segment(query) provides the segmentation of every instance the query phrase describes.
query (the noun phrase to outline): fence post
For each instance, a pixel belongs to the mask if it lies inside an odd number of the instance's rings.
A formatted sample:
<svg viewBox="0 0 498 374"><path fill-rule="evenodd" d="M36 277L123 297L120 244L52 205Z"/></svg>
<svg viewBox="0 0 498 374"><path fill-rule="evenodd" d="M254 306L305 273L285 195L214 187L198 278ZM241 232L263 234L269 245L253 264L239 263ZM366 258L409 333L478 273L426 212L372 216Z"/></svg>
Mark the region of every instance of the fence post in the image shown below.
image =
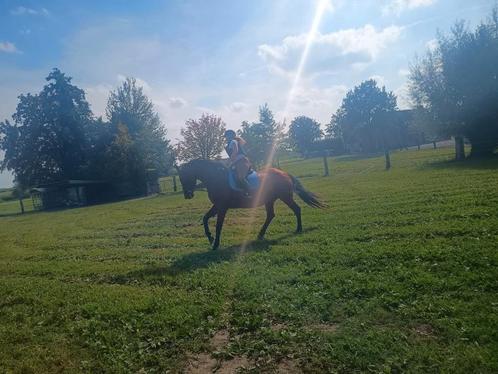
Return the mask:
<svg viewBox="0 0 498 374"><path fill-rule="evenodd" d="M464 138L461 136L456 136L454 137L455 145L455 159L458 160L464 160L465 158Z"/></svg>
<svg viewBox="0 0 498 374"><path fill-rule="evenodd" d="M324 176L329 176L329 169L327 156L327 152L325 151L323 155L324 172Z"/></svg>
<svg viewBox="0 0 498 374"><path fill-rule="evenodd" d="M173 175L173 188L174 192L177 192L177 186L176 179L176 175Z"/></svg>
<svg viewBox="0 0 498 374"><path fill-rule="evenodd" d="M388 170L392 167L391 166L390 153L388 149L386 149L385 152L385 169Z"/></svg>

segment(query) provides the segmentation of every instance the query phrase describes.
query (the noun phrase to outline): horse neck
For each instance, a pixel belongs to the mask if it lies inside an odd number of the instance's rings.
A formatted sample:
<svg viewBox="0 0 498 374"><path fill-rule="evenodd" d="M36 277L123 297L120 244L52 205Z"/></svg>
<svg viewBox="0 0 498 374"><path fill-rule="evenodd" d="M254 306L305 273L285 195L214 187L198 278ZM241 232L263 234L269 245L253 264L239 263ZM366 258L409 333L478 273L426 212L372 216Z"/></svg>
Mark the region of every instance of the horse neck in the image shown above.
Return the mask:
<svg viewBox="0 0 498 374"><path fill-rule="evenodd" d="M207 187L209 187L215 179L217 174L216 171L217 166L214 164L208 161L198 161L197 166L194 172L197 179L201 181Z"/></svg>

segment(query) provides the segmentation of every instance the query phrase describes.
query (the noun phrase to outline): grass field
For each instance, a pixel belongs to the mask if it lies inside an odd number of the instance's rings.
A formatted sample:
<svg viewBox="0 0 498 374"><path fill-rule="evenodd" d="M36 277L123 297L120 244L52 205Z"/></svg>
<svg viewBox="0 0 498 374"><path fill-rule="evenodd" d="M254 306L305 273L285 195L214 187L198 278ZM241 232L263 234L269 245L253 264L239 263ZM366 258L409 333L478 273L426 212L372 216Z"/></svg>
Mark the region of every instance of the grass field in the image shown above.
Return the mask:
<svg viewBox="0 0 498 374"><path fill-rule="evenodd" d="M398 152L392 155L393 170L383 171L383 158L356 159L345 157L330 160L331 177L323 178L321 159L282 162L281 167L299 177L306 187L322 196L330 206L324 211L303 207L304 234L292 235L295 225L293 214L280 202L266 240L242 246L250 219L248 211L229 211L220 251L210 251L201 226L201 217L209 206L205 192L197 192L195 199L186 201L180 193L63 211L0 217L0 372L160 372L203 371L214 366L224 373L232 370L296 372L498 372L498 161L451 163L452 149ZM265 214L260 209L248 238L255 238Z"/></svg>

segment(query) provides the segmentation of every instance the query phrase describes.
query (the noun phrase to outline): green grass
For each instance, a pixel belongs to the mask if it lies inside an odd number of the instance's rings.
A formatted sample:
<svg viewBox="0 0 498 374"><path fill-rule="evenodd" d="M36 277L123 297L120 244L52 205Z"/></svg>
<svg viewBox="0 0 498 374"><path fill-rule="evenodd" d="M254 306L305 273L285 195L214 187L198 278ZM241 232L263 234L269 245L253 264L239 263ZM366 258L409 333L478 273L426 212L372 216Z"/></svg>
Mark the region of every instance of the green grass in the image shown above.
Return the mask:
<svg viewBox="0 0 498 374"><path fill-rule="evenodd" d="M0 201L0 217L5 216L10 216L19 214L21 211L19 200L15 199L14 200ZM33 205L31 198L24 198L23 201L25 212L26 213L32 212L34 210Z"/></svg>
<svg viewBox="0 0 498 374"><path fill-rule="evenodd" d="M0 188L0 202L12 200L14 199L13 193L13 189L9 188Z"/></svg>
<svg viewBox="0 0 498 374"><path fill-rule="evenodd" d="M205 192L197 192L194 200L184 200L181 193L62 211L0 217L0 372L128 372L181 372L190 355L205 351L218 358L248 357L253 371L272 371L284 360L307 372L498 372L498 161L451 163L452 149L397 152L392 154L393 170L383 171L383 158L353 160L346 158L330 159L331 176L323 179L321 159L282 162L281 167L299 177L306 187L322 196L330 205L324 211L303 207L304 234L292 235L296 223L290 211L280 202L266 240L240 248L247 232L250 211L230 211L224 228L221 251L210 251L201 226L201 217L209 206ZM209 346L209 337L219 330L229 330L229 343L215 350ZM255 226L249 228L249 238L255 238L265 213L258 209Z"/></svg>

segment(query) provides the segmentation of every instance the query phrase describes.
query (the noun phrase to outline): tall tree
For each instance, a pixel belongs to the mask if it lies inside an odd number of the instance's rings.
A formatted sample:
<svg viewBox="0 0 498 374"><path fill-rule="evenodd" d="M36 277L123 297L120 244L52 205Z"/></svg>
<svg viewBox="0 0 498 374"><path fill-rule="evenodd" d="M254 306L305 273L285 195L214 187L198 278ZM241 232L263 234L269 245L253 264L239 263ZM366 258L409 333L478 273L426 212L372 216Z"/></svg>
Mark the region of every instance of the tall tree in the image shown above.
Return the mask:
<svg viewBox="0 0 498 374"><path fill-rule="evenodd" d="M35 95L29 94L19 96L19 101L16 112L12 117L14 122L6 121L0 124L0 149L5 150L5 156L0 165L0 169L6 169L13 172L16 182L25 186L31 186L41 183L51 182L62 179L78 178L85 162L86 151L88 144L85 134L88 127L93 120L93 116L83 90L72 84L71 79L58 69L53 69L46 79L48 83L43 88L41 92Z"/></svg>
<svg viewBox="0 0 498 374"><path fill-rule="evenodd" d="M379 88L375 80L367 80L348 92L341 105L333 116L327 130L328 134L340 134L350 149L358 147L364 152L372 152L386 149L386 137L388 130L386 127L390 124L385 119L397 109L396 96L391 92L386 91L385 87Z"/></svg>
<svg viewBox="0 0 498 374"><path fill-rule="evenodd" d="M295 150L303 155L310 151L314 143L319 140L322 134L319 123L313 119L305 116L299 116L294 118L289 127L288 135L291 145Z"/></svg>
<svg viewBox="0 0 498 374"><path fill-rule="evenodd" d="M212 159L220 155L223 149L224 141L223 137L225 130L225 124L220 117L208 114L202 114L198 120L190 119L186 122L186 127L180 131L183 139L178 145L178 158L183 161L189 161L195 159Z"/></svg>
<svg viewBox="0 0 498 374"><path fill-rule="evenodd" d="M409 80L411 97L417 109L423 112L437 132L445 136L466 137L472 144L471 156L489 156L498 144L498 89L498 7L495 7L490 18L477 26L474 31L470 31L463 22L457 22L448 35L439 34L436 49L427 52L425 58L416 62L412 68ZM461 143L457 143L462 152Z"/></svg>
<svg viewBox="0 0 498 374"><path fill-rule="evenodd" d="M166 136L166 130L161 121L158 114L154 109L152 101L144 94L142 87L137 84L136 79L132 78L126 78L122 85L110 93L107 105L106 112L107 117L111 124L115 129L115 136L118 136L117 130L119 125L126 127L126 131L132 143L131 148L137 156L133 158L137 164L134 170L140 166L146 169L154 169L160 174L165 174L171 167L174 160L172 148ZM143 180L137 180L136 182L142 185L146 185Z"/></svg>
<svg viewBox="0 0 498 374"><path fill-rule="evenodd" d="M245 121L242 124L241 130L239 130L239 134L247 143L246 150L251 161L257 166L261 166L266 163L272 163L274 154L282 137L282 126L275 121L273 114L266 103L259 108L259 121L252 123Z"/></svg>

